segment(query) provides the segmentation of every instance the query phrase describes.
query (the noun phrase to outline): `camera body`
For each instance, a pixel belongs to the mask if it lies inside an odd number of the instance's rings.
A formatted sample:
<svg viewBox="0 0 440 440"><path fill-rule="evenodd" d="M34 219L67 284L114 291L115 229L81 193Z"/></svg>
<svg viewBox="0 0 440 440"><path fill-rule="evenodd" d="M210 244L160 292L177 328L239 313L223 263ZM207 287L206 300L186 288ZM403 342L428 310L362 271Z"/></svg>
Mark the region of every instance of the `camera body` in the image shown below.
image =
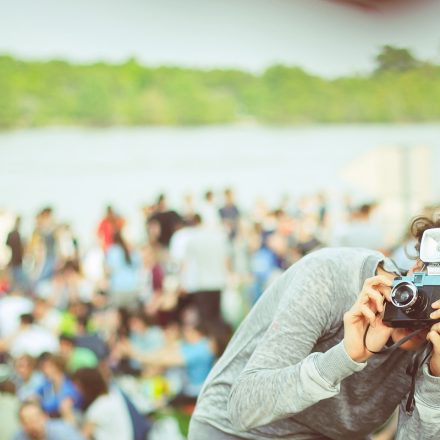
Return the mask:
<svg viewBox="0 0 440 440"><path fill-rule="evenodd" d="M414 328L414 329L427 327L440 320L433 320L429 318L430 313L434 311L431 306L432 303L440 299L440 274L436 275L431 275L424 272L417 272L409 276L396 277L393 282L391 293L391 302L386 302L383 320L384 324L390 327L403 328Z"/></svg>

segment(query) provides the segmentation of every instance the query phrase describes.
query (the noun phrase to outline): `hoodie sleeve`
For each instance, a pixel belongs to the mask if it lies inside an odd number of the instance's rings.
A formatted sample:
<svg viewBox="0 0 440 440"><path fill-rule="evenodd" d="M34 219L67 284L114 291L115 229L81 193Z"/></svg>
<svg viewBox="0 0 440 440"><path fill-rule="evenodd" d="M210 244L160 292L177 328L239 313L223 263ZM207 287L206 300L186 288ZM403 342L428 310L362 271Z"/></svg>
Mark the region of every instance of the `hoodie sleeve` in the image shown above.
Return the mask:
<svg viewBox="0 0 440 440"><path fill-rule="evenodd" d="M406 399L401 403L400 408L399 419L396 440L440 439L440 377L432 376L429 372L428 366L426 363L422 369L422 374L420 374L416 382L415 403L414 411L412 415L408 415L405 410Z"/></svg>
<svg viewBox="0 0 440 440"><path fill-rule="evenodd" d="M228 415L233 425L238 429L244 431L288 417L301 411L323 399L329 398L339 393L341 381L346 377L364 368L366 364L354 362L348 355L342 341L324 353L311 352L318 340L337 324L341 325L343 313L353 300L350 294L360 286L343 286L337 276L337 262L325 260L321 257L310 255L296 264L293 276L286 277L272 287L283 292L277 311L266 332L262 337L246 366L233 385L228 400Z"/></svg>

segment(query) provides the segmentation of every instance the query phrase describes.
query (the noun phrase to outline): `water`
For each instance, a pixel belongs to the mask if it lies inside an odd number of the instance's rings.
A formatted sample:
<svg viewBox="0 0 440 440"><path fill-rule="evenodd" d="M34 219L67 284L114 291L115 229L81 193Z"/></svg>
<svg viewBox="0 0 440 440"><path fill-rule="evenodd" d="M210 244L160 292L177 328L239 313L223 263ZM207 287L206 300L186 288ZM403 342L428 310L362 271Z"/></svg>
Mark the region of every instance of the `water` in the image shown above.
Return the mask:
<svg viewBox="0 0 440 440"><path fill-rule="evenodd" d="M90 237L106 204L111 203L130 219L132 230L140 231L140 207L145 203L151 203L159 191L168 193L171 204L178 205L183 194L189 191L200 196L208 187L219 192L229 185L236 190L238 201L244 206L251 206L259 195L275 203L286 192L294 197L324 189L344 190L350 185L341 178L342 171L354 160L371 149L386 145L410 146L423 144L432 147L435 152L434 168L440 164L440 124L393 125L343 125L278 128L259 126L225 126L182 128L110 128L102 129L56 128L24 130L0 133L0 158L2 163L0 208L20 213L26 218L25 226L29 229L35 212L47 203L55 207L57 219L70 222L82 238ZM438 176L434 195L439 196Z"/></svg>

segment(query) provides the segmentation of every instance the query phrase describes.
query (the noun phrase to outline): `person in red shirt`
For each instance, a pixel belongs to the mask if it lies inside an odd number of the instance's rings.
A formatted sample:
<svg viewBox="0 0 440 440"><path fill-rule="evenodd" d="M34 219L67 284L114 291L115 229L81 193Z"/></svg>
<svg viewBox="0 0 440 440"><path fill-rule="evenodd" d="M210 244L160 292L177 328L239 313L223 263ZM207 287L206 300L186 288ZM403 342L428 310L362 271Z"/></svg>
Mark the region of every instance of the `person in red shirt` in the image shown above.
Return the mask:
<svg viewBox="0 0 440 440"><path fill-rule="evenodd" d="M98 236L100 240L103 250L106 251L113 242L114 233L121 230L124 224L124 219L116 214L112 207L113 206L108 205L106 211L106 215L100 222L98 228Z"/></svg>

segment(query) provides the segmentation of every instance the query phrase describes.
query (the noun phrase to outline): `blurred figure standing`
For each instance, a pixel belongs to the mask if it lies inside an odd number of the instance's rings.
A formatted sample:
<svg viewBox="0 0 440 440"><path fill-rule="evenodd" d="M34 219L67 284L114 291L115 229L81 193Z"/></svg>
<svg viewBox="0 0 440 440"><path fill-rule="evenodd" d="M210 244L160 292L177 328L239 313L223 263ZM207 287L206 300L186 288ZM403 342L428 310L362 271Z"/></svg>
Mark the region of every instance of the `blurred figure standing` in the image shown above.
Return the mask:
<svg viewBox="0 0 440 440"><path fill-rule="evenodd" d="M253 227L249 244L250 258L250 270L252 277L252 283L250 287L250 301L252 305L255 304L267 286L269 280L274 272L278 268L276 255L274 253L266 244L264 238L264 233L260 224L256 223Z"/></svg>
<svg viewBox="0 0 440 440"><path fill-rule="evenodd" d="M341 233L336 244L337 246L356 247L360 247L382 251L386 256L385 241L383 232L379 226L372 221L372 214L376 205L372 203L364 203L352 211L350 221L346 227Z"/></svg>
<svg viewBox="0 0 440 440"><path fill-rule="evenodd" d="M182 201L182 205L180 211L181 214L185 223L191 223L196 213L196 209L193 195L192 193L189 193L185 194Z"/></svg>
<svg viewBox="0 0 440 440"><path fill-rule="evenodd" d="M28 286L28 280L23 268L24 247L20 231L21 219L18 215L15 221L14 229L10 232L7 237L6 244L10 249L11 253L11 257L9 263L11 271L12 279L12 288L15 289L26 290Z"/></svg>
<svg viewBox="0 0 440 440"><path fill-rule="evenodd" d="M150 216L147 221L147 227L150 231L151 227L151 224L157 225L160 229L158 239L158 241L163 247L168 248L171 238L176 229L177 225L181 222L181 218L174 210L170 210L167 205L166 198L164 194L160 194L158 198L156 206L154 212Z"/></svg>
<svg viewBox="0 0 440 440"><path fill-rule="evenodd" d="M57 229L56 234L58 253L58 263L59 267L68 261L75 261L79 266L79 256L78 241L74 234L70 225L68 224L60 224Z"/></svg>
<svg viewBox="0 0 440 440"><path fill-rule="evenodd" d="M221 292L225 288L227 272L228 244L226 235L223 231L216 229L212 229L211 225L205 225L199 215L195 215L194 221L194 225L187 239L183 258L182 277L182 286L185 292L190 295L192 304L196 307L199 313L202 325L207 322L213 323L222 321L220 309Z"/></svg>
<svg viewBox="0 0 440 440"><path fill-rule="evenodd" d="M36 217L36 224L30 242L29 249L31 277L36 286L42 281L50 279L54 274L56 267L56 263L57 251L55 231L56 227L53 217L53 211L51 207L46 207L39 212Z"/></svg>
<svg viewBox="0 0 440 440"><path fill-rule="evenodd" d="M224 206L219 210L220 216L225 227L227 231L230 240L234 240L237 234L238 227L240 218L240 213L235 203L233 191L229 188L224 191L225 202Z"/></svg>
<svg viewBox="0 0 440 440"><path fill-rule="evenodd" d="M140 263L138 255L130 251L122 236L121 231L117 231L113 237L113 242L107 251L106 262L110 277L109 282L109 291L111 300L115 305L120 306L137 307L136 299L139 299L140 279Z"/></svg>
<svg viewBox="0 0 440 440"><path fill-rule="evenodd" d="M97 233L103 250L105 251L112 245L114 236L115 233L121 230L124 224L124 219L117 214L111 205L108 205L106 209L106 213L105 217L101 220L99 224Z"/></svg>
<svg viewBox="0 0 440 440"><path fill-rule="evenodd" d="M142 261L140 271L140 283L141 283L139 292L141 301L147 309L150 309L153 314L157 312L155 305L162 295L164 276L164 272L160 263L158 254L152 246L146 245L142 247L141 252Z"/></svg>
<svg viewBox="0 0 440 440"><path fill-rule="evenodd" d="M215 203L214 194L210 189L205 193L204 202L200 208L200 213L203 220L204 226L215 229L221 227L221 220L219 211Z"/></svg>

